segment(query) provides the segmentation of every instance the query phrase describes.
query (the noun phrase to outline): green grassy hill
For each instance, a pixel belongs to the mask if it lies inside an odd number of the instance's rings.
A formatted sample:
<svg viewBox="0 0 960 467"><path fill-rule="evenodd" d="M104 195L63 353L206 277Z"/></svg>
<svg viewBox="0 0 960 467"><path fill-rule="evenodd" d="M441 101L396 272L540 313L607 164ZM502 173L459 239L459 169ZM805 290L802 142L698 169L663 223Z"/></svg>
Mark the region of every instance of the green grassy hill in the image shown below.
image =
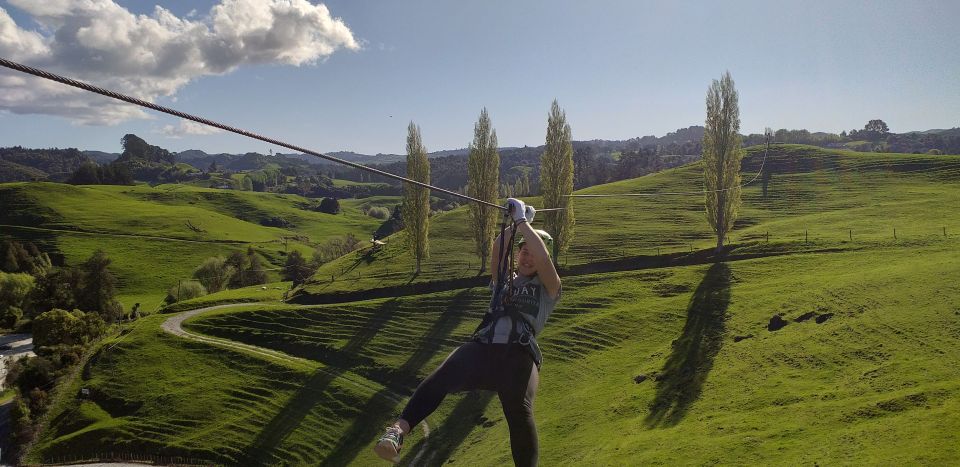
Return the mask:
<svg viewBox="0 0 960 467"><path fill-rule="evenodd" d="M823 247L849 249L895 241L892 230L897 228L897 242L943 236L943 229L960 235L960 212L947 207L960 205L960 156L932 156L846 152L799 145L774 145L765 161L765 170L770 172L764 197L763 176L743 189L743 205L732 236L734 244L762 240L777 244L808 240ZM703 213L703 195L606 198L577 198L573 201L576 223L576 236L568 253L560 257L560 264L571 266L608 259L653 255L711 248L716 242ZM414 261L400 234L388 239L388 246L375 255L357 253L322 266L312 283L303 288L302 294L312 295L472 276L480 269L465 207L431 218L430 247L432 254L417 277L413 277ZM702 171L697 163L639 178L579 190L578 194L685 192L703 190ZM748 182L758 173L763 157L763 147L751 147L744 160L743 181ZM540 198L527 198L527 202L540 207Z"/></svg>
<svg viewBox="0 0 960 467"><path fill-rule="evenodd" d="M947 464L960 457L960 285L955 280L960 269L959 158L826 152L815 148L784 146L766 160L773 169L764 199L761 184L744 189L744 207L733 240L761 257L704 264L564 276L564 296L541 338L545 359L536 405L542 465L752 464L779 465ZM484 288L311 307L264 303L217 310L188 320L188 330L287 353L286 360L181 340L157 330L164 316L152 317L103 350L76 385L92 388L91 401L64 403L31 455L36 459L50 459L57 453L93 453L104 450L185 455L231 464L385 465L369 452L377 434L397 414L416 383L472 332L490 296ZM609 258L652 256L659 245L666 252L711 246L698 198L693 197L577 199L578 237L565 261L572 266ZM504 465L510 462L506 424L494 396L480 393L450 396L428 420L431 436L425 440L419 429L406 440L404 464ZM409 281L410 261L393 238L388 249L371 261L344 258L362 277L322 284L323 270L306 292L348 291ZM441 265L415 281L460 274L450 265L469 260L462 210L435 217L432 265ZM692 166L584 191L590 193L697 190L699 170ZM760 167L753 150L745 173ZM770 231L770 244L758 241Z"/></svg>
<svg viewBox="0 0 960 467"><path fill-rule="evenodd" d="M104 249L113 261L112 269L120 281L120 300L128 307L137 301L152 309L164 298L166 289L180 279L187 279L204 258L253 247L275 265L283 264L283 251L297 249L309 257L315 244L334 236L353 234L366 239L381 223L348 205L336 216L303 209L310 201L298 196L198 188L183 185L137 186L77 186L49 183L0 183L0 197L5 208L0 215L0 235L42 243L49 249L61 253L69 265L75 265L87 258L97 248ZM273 217L281 217L290 224L286 228L269 227L261 224Z"/></svg>

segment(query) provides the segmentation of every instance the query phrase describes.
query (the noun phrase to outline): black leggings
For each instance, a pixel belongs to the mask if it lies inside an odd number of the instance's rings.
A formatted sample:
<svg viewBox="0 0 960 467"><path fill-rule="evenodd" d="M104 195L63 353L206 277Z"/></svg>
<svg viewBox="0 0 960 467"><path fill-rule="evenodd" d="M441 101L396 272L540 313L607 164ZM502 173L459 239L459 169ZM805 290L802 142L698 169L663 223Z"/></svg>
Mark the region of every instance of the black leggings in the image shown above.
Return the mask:
<svg viewBox="0 0 960 467"><path fill-rule="evenodd" d="M413 427L436 409L447 394L480 389L497 391L509 428L513 459L517 466L536 466L538 458L538 440L533 414L533 401L539 380L538 370L527 350L519 344L485 344L469 342L454 350L440 366L420 384L406 406L400 417Z"/></svg>

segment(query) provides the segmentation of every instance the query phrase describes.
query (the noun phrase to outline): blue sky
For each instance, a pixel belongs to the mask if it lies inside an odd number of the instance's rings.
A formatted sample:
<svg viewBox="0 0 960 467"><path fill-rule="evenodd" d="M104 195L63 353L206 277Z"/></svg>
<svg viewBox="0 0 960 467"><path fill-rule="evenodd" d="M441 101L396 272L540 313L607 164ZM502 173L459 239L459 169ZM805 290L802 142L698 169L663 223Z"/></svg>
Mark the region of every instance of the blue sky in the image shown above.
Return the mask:
<svg viewBox="0 0 960 467"><path fill-rule="evenodd" d="M550 101L556 97L566 111L576 139L621 139L668 132L704 121L704 94L711 81L729 69L740 93L741 132L761 132L764 127L838 131L862 127L868 119L881 118L896 132L960 126L960 30L955 24L960 15L960 1L871 2L837 1L776 2L512 1L457 2L437 1L340 0L325 2L332 16L341 18L360 48L341 48L311 64L293 65L279 61L243 62L225 74L201 74L176 89L172 96L157 96L156 102L318 150L403 153L408 121L420 124L428 150L463 148L471 141L473 125L484 105L489 111L502 146L542 145ZM71 147L117 152L122 134L134 133L171 150L201 149L212 153L281 150L262 143L226 133L203 135L164 133L164 126L177 126L177 119L150 113L148 118L130 118L111 124L78 124L75 117L0 111L0 146ZM130 13L152 15L157 3L176 16L201 21L219 1L118 1ZM0 0L0 5L21 29L44 32L35 16L16 6L16 0ZM91 110L103 101L90 100Z"/></svg>

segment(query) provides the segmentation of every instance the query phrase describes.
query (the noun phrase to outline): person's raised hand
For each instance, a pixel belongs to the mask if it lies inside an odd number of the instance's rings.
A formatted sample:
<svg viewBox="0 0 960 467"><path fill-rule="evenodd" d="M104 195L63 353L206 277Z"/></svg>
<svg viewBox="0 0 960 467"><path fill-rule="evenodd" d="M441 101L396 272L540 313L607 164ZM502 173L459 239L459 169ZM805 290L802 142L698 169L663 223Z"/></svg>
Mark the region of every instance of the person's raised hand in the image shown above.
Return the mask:
<svg viewBox="0 0 960 467"><path fill-rule="evenodd" d="M526 215L526 208L525 203L521 200L513 198L508 198L506 205L509 215L515 223L528 222Z"/></svg>

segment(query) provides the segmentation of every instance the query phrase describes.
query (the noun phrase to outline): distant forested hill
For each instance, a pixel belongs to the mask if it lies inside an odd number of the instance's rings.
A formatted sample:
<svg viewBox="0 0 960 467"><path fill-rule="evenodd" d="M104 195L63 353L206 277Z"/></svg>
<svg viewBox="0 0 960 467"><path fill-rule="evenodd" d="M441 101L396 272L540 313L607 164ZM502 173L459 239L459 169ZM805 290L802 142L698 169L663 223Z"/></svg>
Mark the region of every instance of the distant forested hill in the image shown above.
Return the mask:
<svg viewBox="0 0 960 467"><path fill-rule="evenodd" d="M0 148L0 182L27 181L38 180L65 181L81 164L92 161L75 148L61 149L57 148L41 149L30 149L17 146L12 147Z"/></svg>

